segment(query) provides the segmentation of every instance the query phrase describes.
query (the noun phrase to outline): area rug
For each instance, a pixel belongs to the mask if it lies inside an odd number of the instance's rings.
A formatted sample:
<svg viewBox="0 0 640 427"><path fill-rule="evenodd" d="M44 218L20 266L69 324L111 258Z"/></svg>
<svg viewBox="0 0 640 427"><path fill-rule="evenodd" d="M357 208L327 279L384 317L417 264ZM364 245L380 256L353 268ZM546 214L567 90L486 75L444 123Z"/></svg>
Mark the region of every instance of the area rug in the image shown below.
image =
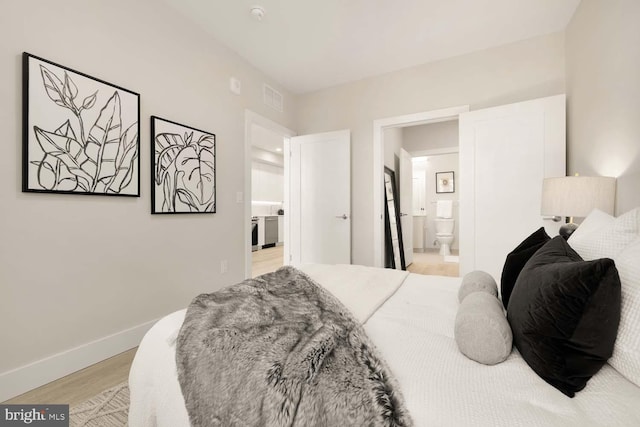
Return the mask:
<svg viewBox="0 0 640 427"><path fill-rule="evenodd" d="M127 426L128 413L130 400L129 395L129 390L127 382L122 383L99 394L77 405L70 408L70 427L120 427Z"/></svg>

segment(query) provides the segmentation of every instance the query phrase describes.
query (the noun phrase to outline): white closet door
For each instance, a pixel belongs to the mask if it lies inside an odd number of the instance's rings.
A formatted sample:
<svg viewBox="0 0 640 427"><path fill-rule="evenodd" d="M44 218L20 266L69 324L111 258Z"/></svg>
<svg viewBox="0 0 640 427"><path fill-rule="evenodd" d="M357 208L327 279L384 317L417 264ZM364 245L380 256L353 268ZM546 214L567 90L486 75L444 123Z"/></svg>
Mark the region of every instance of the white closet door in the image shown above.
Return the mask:
<svg viewBox="0 0 640 427"><path fill-rule="evenodd" d="M506 255L531 233L544 225L550 236L557 235L559 224L543 219L540 210L543 178L553 176L564 176L566 168L565 107L565 94L460 114L460 131L460 276L474 270L482 270L488 272L499 282Z"/></svg>

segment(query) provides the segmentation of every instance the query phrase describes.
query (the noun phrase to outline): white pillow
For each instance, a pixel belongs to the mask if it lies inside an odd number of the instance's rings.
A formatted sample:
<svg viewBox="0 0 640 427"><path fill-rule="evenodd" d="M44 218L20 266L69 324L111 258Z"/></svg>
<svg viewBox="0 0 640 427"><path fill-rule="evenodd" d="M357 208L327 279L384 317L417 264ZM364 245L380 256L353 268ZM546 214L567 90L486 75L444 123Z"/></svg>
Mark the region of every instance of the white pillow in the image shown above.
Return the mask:
<svg viewBox="0 0 640 427"><path fill-rule="evenodd" d="M604 212L598 209L593 209L569 238L569 244L575 239L580 240L584 236L599 229L611 224L615 219L615 217Z"/></svg>
<svg viewBox="0 0 640 427"><path fill-rule="evenodd" d="M639 237L613 259L619 272L622 288L621 317L613 354L608 363L633 383L640 386L640 237Z"/></svg>
<svg viewBox="0 0 640 427"><path fill-rule="evenodd" d="M593 230L575 235L581 227L577 229L568 241L569 245L586 261L602 258L614 258L627 246L637 238L640 232L640 208L635 208L612 221L607 225L599 227L595 227L587 226Z"/></svg>

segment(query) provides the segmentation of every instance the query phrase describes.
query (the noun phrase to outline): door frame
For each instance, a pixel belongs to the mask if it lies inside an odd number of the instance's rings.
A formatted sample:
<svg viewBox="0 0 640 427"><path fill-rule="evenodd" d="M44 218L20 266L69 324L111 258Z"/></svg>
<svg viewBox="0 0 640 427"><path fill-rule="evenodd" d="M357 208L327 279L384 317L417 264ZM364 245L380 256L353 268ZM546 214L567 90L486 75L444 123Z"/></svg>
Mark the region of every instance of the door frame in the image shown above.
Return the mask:
<svg viewBox="0 0 640 427"><path fill-rule="evenodd" d="M460 114L469 111L469 104L447 108L374 120L373 125L373 247L374 251L373 264L374 267L384 267L384 200L382 191L384 187L384 142L383 135L384 129L428 124L457 119Z"/></svg>
<svg viewBox="0 0 640 427"><path fill-rule="evenodd" d="M248 109L245 109L245 140L244 155L245 159L244 170L244 179L245 183L244 188L244 225L245 274L245 278L250 278L252 274L251 230L251 222L252 180L251 176L252 158L252 135L251 128L254 124L278 133L282 134L285 139L298 134L296 132L277 123ZM285 176L285 196L286 198L289 182ZM237 203L242 203L241 195L237 195L236 199ZM286 226L285 224L285 245L287 240ZM283 148L283 156L285 152Z"/></svg>

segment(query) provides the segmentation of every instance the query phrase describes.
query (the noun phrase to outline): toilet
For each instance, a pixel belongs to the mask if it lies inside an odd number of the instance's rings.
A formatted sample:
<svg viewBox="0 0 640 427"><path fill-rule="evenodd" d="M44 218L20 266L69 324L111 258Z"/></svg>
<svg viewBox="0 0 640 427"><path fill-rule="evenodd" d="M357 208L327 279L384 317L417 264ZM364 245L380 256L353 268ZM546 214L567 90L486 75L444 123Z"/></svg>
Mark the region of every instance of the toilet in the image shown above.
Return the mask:
<svg viewBox="0 0 640 427"><path fill-rule="evenodd" d="M443 256L450 256L450 248L454 238L454 227L455 221L453 218L453 201L449 200L437 200L435 225L436 231L436 240L440 247L439 254Z"/></svg>

